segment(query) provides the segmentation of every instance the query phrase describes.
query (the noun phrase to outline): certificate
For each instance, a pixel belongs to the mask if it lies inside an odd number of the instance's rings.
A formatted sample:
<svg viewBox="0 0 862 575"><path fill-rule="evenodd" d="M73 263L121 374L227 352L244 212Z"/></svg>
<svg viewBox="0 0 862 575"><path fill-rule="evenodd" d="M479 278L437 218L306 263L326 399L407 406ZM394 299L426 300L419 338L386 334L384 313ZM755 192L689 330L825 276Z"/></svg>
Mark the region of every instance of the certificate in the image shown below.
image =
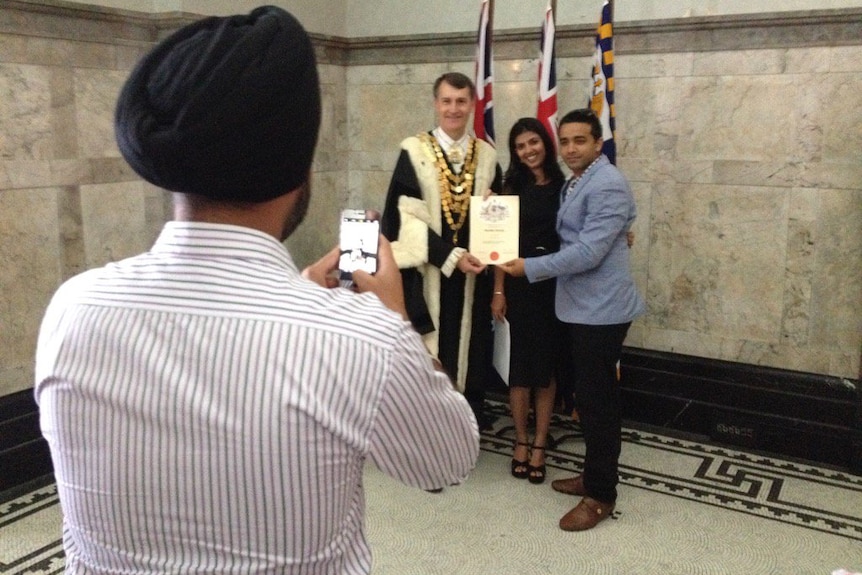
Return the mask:
<svg viewBox="0 0 862 575"><path fill-rule="evenodd" d="M470 213L470 234L469 251L484 264L500 264L517 258L519 245L519 196L499 196L493 195L484 200L481 196L471 196Z"/></svg>

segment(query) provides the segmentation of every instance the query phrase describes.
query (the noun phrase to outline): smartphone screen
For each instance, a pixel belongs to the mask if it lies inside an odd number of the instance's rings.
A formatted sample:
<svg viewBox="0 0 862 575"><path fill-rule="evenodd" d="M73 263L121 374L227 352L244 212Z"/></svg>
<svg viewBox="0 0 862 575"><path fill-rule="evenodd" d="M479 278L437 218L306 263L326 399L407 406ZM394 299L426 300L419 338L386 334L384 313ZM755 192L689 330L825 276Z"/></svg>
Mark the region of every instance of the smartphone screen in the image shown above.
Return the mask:
<svg viewBox="0 0 862 575"><path fill-rule="evenodd" d="M340 229L340 248L339 267L341 279L351 280L353 271L360 269L372 274L377 271L377 264L379 233L379 222L375 219L366 218L366 210L357 210L350 209L342 211Z"/></svg>

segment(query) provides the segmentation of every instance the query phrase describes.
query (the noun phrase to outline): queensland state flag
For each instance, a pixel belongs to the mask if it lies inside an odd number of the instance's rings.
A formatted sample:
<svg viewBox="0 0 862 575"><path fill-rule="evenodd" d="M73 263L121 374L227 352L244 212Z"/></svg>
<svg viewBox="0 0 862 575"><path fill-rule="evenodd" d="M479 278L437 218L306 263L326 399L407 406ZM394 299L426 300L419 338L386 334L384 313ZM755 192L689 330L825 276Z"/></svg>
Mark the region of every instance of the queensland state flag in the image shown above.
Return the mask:
<svg viewBox="0 0 862 575"><path fill-rule="evenodd" d="M549 0L542 29L538 77L538 97L537 118L546 128L556 149L558 139L557 132L558 113L555 60L555 24L552 4Z"/></svg>
<svg viewBox="0 0 862 575"><path fill-rule="evenodd" d="M476 93L474 119L474 131L477 138L485 140L491 145L495 145L495 138L493 116L493 66L492 43L493 0L483 0L481 8L476 59L476 72L475 79Z"/></svg>
<svg viewBox="0 0 862 575"><path fill-rule="evenodd" d="M592 71L592 83L589 107L594 111L601 121L603 132L603 152L614 165L616 160L615 131L614 79L613 72L614 57L613 42L612 8L609 2L605 0L602 10L595 41L594 63Z"/></svg>

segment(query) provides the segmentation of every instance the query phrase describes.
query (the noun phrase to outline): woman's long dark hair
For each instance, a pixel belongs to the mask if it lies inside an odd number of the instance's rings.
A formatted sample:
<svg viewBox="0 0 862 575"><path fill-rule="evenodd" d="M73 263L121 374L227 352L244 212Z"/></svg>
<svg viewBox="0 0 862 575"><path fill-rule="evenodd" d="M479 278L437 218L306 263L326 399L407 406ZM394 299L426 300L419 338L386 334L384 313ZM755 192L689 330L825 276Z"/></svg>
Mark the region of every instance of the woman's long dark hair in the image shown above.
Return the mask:
<svg viewBox="0 0 862 575"><path fill-rule="evenodd" d="M535 177L532 172L520 159L515 148L515 138L526 132L533 132L540 136L545 148L545 158L542 166L546 176L552 181L558 182L561 187L565 179L565 177L557 162L555 145L543 124L535 118L529 117L524 117L517 120L510 130L508 142L510 157L510 164L504 176L504 186L510 194L529 185L535 183Z"/></svg>

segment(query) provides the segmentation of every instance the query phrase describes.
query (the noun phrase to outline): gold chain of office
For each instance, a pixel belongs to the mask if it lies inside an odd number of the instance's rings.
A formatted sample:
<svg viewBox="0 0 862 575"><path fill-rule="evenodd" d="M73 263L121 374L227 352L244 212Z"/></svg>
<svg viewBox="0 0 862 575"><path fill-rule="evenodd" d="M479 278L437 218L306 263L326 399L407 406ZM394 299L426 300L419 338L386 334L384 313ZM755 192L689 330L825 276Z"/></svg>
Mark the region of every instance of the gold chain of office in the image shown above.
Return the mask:
<svg viewBox="0 0 862 575"><path fill-rule="evenodd" d="M472 193L477 162L476 151L477 146L475 138L470 138L467 147L467 152L463 168L460 174L453 173L440 146L434 137L427 133L422 135L423 142L432 149L436 159L440 189L441 201L444 217L450 229L454 232L453 243L457 245L459 231L465 223L468 214L470 199Z"/></svg>

